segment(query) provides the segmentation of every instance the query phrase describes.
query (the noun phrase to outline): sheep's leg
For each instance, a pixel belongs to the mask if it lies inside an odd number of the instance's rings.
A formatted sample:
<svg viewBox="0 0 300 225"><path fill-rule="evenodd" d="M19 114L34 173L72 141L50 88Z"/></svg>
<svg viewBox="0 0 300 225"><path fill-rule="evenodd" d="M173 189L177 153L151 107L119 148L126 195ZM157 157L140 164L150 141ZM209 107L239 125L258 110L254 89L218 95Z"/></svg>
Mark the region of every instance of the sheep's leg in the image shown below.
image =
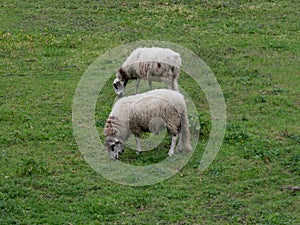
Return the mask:
<svg viewBox="0 0 300 225"><path fill-rule="evenodd" d="M150 90L152 90L152 74L148 69L147 73L147 77L148 83Z"/></svg>
<svg viewBox="0 0 300 225"><path fill-rule="evenodd" d="M151 91L152 89L152 79L150 78L149 77L148 84L150 88Z"/></svg>
<svg viewBox="0 0 300 225"><path fill-rule="evenodd" d="M178 84L176 79L172 81L172 90L179 91L179 89Z"/></svg>
<svg viewBox="0 0 300 225"><path fill-rule="evenodd" d="M163 81L165 85L166 85L168 89L173 90L173 86L172 81L168 80L165 80Z"/></svg>
<svg viewBox="0 0 300 225"><path fill-rule="evenodd" d="M140 79L138 79L136 80L135 89L135 94L138 94L139 85L140 83Z"/></svg>
<svg viewBox="0 0 300 225"><path fill-rule="evenodd" d="M180 131L178 143L176 147L175 151L182 152L183 147L182 144L182 134Z"/></svg>
<svg viewBox="0 0 300 225"><path fill-rule="evenodd" d="M169 157L170 156L174 154L174 150L178 137L178 135L174 136L172 136L172 141L170 149L168 153Z"/></svg>
<svg viewBox="0 0 300 225"><path fill-rule="evenodd" d="M136 154L139 154L137 155L141 154L141 149L140 142L138 137L135 137L136 145L137 151L136 149Z"/></svg>

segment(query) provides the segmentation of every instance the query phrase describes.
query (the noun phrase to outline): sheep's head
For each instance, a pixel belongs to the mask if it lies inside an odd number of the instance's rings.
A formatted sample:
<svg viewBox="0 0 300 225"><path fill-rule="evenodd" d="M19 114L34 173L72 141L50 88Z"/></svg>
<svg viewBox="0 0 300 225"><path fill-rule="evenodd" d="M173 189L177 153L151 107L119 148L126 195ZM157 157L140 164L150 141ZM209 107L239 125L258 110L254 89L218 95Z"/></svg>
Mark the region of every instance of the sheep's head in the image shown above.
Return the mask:
<svg viewBox="0 0 300 225"><path fill-rule="evenodd" d="M108 153L112 160L113 159L118 159L119 154L122 154L124 151L124 147L123 143L118 140L117 138L113 137L107 137L105 141L105 143Z"/></svg>
<svg viewBox="0 0 300 225"><path fill-rule="evenodd" d="M119 68L116 74L116 78L113 83L115 93L120 97L124 97L123 96L125 90L125 87L128 81L128 77L127 73L126 73L124 68Z"/></svg>
<svg viewBox="0 0 300 225"><path fill-rule="evenodd" d="M114 90L115 92L118 96L119 97L123 97L123 96L125 89L125 81L123 81L118 78L116 78L113 83Z"/></svg>

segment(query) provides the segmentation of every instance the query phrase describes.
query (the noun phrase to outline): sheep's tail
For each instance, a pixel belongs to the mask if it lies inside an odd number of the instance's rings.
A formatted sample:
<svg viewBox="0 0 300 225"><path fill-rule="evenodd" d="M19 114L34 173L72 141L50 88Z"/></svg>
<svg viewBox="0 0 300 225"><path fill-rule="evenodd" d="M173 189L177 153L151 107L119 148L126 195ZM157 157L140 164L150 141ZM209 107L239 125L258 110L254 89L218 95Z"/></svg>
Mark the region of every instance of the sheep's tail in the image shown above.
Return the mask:
<svg viewBox="0 0 300 225"><path fill-rule="evenodd" d="M190 137L189 124L187 114L187 112L186 107L184 111L184 112L181 117L181 142L184 149L189 152L190 151L192 151L192 148L190 142Z"/></svg>

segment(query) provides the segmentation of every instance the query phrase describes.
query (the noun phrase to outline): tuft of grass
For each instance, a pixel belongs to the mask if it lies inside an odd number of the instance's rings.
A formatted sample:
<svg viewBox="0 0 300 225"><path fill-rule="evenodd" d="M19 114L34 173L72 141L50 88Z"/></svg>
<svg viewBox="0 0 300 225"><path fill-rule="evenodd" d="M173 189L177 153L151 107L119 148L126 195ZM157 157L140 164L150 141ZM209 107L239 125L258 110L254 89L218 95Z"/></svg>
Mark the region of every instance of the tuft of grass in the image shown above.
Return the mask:
<svg viewBox="0 0 300 225"><path fill-rule="evenodd" d="M35 159L31 158L27 159L22 159L22 164L18 166L18 168L16 174L18 176L27 176L40 175L44 176L49 175L49 168L48 168L46 163L42 162L36 162Z"/></svg>

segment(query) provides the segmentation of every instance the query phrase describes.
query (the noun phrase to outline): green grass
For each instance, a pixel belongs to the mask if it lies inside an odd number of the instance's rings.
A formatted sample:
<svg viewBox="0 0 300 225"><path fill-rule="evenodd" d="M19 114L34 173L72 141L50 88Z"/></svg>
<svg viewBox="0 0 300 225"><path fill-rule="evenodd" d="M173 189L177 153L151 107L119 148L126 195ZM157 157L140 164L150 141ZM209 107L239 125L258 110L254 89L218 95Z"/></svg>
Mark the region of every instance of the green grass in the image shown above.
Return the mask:
<svg viewBox="0 0 300 225"><path fill-rule="evenodd" d="M298 1L269 0L189 1L174 0L154 1L12 1L3 0L0 6L0 224L281 224L300 224L300 203L299 192L280 189L284 186L300 186L300 181L300 97L299 54L300 50ZM191 96L195 104L201 111L199 118L203 129L195 153L187 165L172 178L152 186L140 187L123 186L105 179L90 168L81 155L74 139L72 127L72 104L77 84L86 69L98 56L115 47L134 41L147 39L169 41L191 49L205 61L218 79L226 99L228 118L226 135L218 156L206 171L200 172L198 166L209 137L210 119L209 108L203 94L195 91L193 82L183 73L179 82ZM137 156L129 150L125 152L122 160L139 165L146 165L162 160L166 155L170 140L166 139L162 145L165 149ZM109 83L106 90L106 102L99 99L96 111L96 122L100 131L110 110L114 94Z"/></svg>

